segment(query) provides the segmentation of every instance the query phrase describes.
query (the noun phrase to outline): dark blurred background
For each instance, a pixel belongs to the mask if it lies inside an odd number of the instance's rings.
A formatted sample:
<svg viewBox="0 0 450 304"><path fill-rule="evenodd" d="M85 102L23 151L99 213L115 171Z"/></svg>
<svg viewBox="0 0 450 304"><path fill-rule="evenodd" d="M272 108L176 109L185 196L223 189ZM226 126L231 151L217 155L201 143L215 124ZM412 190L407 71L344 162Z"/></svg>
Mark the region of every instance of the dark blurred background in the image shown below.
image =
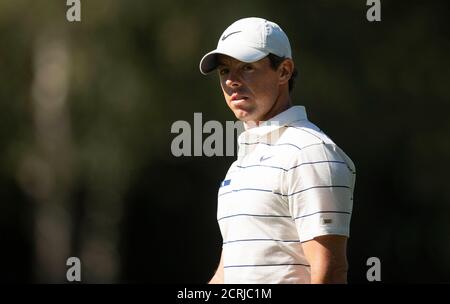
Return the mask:
<svg viewBox="0 0 450 304"><path fill-rule="evenodd" d="M306 106L310 120L317 124L353 159L358 171L349 247L349 283L366 283L367 259L374 256L381 260L381 278L383 282L450 282L450 189L447 178L450 167L450 75L449 6L443 1L381 1L381 22L368 22L366 1L259 1L101 0L81 0L81 22L66 21L66 0L0 0L0 279L7 282L66 282L67 257L76 256L82 260L82 282L204 283L208 281L217 266L221 248L221 238L216 219L216 196L219 185L234 157L174 157L171 153L171 124L178 120L193 122L194 112L201 112L204 120L235 120L223 101L216 75L205 77L199 73L198 64L203 54L215 48L219 36L228 25L241 17L258 16L277 22L290 38L295 62L300 72L293 95L294 103Z"/></svg>

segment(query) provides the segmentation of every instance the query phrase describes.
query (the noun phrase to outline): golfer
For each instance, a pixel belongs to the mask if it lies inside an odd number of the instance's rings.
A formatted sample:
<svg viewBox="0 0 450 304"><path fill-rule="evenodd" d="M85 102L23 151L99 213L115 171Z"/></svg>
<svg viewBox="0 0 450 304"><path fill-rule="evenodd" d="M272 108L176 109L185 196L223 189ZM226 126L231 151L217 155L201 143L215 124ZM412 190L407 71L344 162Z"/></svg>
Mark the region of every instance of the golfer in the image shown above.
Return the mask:
<svg viewBox="0 0 450 304"><path fill-rule="evenodd" d="M218 201L217 218L223 239L222 254L218 268L210 283L346 283L348 267L346 253L347 240L349 236L355 178L355 167L352 161L330 138L308 119L304 106L294 106L290 96L296 71L288 38L279 25L267 20L253 17L238 20L229 26L220 37L217 48L204 56L200 63L200 70L204 75L216 70L226 103L237 118L244 123L245 131L238 137L239 147L238 158L230 167L218 191Z"/></svg>

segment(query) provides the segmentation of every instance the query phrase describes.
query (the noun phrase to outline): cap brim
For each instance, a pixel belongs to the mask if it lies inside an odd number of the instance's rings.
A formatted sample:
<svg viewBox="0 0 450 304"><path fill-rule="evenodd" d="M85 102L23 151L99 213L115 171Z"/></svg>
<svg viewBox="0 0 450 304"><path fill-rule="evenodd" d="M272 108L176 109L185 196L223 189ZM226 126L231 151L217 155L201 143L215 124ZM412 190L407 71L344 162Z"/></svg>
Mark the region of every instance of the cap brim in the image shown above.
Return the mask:
<svg viewBox="0 0 450 304"><path fill-rule="evenodd" d="M231 47L225 48L223 47L210 52L203 56L200 62L199 67L202 74L206 75L216 69L218 65L217 55L221 54L229 56L243 62L249 63L257 61L263 58L269 54L253 47L245 46L240 46L232 45Z"/></svg>

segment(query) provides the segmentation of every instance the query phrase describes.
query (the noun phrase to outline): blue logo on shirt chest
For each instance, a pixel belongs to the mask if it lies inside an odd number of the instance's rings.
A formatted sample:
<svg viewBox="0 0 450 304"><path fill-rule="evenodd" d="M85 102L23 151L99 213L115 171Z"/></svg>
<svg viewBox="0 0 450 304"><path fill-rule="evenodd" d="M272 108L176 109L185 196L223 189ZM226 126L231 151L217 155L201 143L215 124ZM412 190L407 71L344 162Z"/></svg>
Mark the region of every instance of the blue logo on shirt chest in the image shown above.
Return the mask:
<svg viewBox="0 0 450 304"><path fill-rule="evenodd" d="M225 180L221 182L220 187L224 187L230 185L231 181L231 179L227 179L229 180Z"/></svg>

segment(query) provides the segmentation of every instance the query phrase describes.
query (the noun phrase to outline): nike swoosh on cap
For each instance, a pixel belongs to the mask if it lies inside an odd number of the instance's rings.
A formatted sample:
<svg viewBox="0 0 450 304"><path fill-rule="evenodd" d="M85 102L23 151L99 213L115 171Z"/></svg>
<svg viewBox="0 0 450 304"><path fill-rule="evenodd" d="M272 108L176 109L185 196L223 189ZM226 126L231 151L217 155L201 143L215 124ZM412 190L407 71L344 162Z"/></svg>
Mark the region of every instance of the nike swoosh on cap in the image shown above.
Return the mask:
<svg viewBox="0 0 450 304"><path fill-rule="evenodd" d="M236 32L232 32L228 34L223 36L221 40L223 41L229 37L229 36L237 33L241 32L243 31L234 31Z"/></svg>

